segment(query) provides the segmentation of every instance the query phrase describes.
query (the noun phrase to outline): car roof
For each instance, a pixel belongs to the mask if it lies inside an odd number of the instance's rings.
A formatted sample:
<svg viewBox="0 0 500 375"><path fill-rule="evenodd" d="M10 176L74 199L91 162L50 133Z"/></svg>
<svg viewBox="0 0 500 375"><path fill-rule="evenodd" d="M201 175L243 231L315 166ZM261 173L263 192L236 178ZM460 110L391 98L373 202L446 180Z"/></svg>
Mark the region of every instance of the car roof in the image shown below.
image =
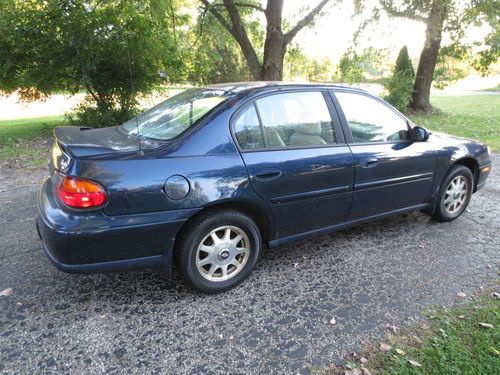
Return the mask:
<svg viewBox="0 0 500 375"><path fill-rule="evenodd" d="M347 89L366 93L366 91L359 88L346 85L340 85L325 83L300 83L294 82L272 81L248 81L246 82L238 82L215 84L205 86L205 88L226 91L226 92L238 94L250 91L265 91L269 89L292 88L314 88Z"/></svg>

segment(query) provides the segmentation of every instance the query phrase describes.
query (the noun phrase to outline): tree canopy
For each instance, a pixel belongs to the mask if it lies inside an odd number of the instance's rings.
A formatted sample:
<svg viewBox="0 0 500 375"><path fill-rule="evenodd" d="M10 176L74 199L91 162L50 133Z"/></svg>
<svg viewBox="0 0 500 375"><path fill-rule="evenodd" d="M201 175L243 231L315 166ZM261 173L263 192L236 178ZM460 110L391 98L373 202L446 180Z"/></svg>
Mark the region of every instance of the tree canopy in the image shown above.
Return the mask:
<svg viewBox="0 0 500 375"><path fill-rule="evenodd" d="M262 7L259 2L251 0L244 1L224 0L220 3L216 1L200 0L205 10L211 12L221 25L229 32L239 45L254 80L281 80L283 76L283 63L287 48L296 35L304 28L311 25L330 0L320 0L313 9L308 10L294 26L286 28L287 24L283 18L283 10L284 0L267 0L266 6ZM249 10L264 13L266 25L262 57L259 56L258 46L263 44L259 38L252 38L249 31L247 14Z"/></svg>
<svg viewBox="0 0 500 375"><path fill-rule="evenodd" d="M165 71L168 76L174 79L182 78L183 71L182 55L176 47L175 40L169 32L168 18L162 17L173 4L168 1L125 1L117 3L113 1L100 1L76 2L68 0L27 1L2 0L0 8L0 88L7 93L18 89L21 96L26 99L44 97L55 91L67 91L73 93L83 90L88 93L90 101L102 111L117 109L125 112L124 117L128 117L128 112L135 104L135 93L150 91L159 80L159 71ZM130 76L132 71L133 85Z"/></svg>
<svg viewBox="0 0 500 375"><path fill-rule="evenodd" d="M463 59L469 58L472 45L464 43L465 33L471 25L479 23L491 25L492 30L484 41L477 41L472 44L483 49L473 63L481 72L486 72L491 64L498 60L499 54L499 8L497 0L470 0L466 1L452 0L379 0L377 6L371 10L371 19L363 23L363 27L373 21L377 21L382 13L398 18L404 18L422 22L426 25L425 43L421 52L414 84L413 95L411 106L414 110L427 112L431 110L430 99L430 91L433 81L437 77L443 86L445 79L453 80L460 76L460 72L455 71L447 75L446 64L436 71L436 67L440 62L444 63L447 58ZM365 8L365 1L355 0L356 8L359 14ZM446 40L445 45L442 40Z"/></svg>

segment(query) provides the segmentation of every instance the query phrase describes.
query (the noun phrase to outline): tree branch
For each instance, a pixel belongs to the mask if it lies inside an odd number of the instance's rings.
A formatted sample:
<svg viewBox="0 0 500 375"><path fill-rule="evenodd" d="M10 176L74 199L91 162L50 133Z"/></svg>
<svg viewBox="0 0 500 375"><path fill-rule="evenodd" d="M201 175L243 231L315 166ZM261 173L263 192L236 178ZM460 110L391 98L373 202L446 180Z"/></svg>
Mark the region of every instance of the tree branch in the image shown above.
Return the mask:
<svg viewBox="0 0 500 375"><path fill-rule="evenodd" d="M313 10L302 19L288 32L284 36L284 42L285 46L289 44L301 29L302 29L310 24L318 14L330 0L322 0Z"/></svg>
<svg viewBox="0 0 500 375"><path fill-rule="evenodd" d="M261 66L254 48L249 38L239 13L233 0L223 0L224 7L228 13L230 21L226 20L222 14L218 11L217 7L212 4L207 0L201 0L202 2L221 24L225 28L230 32L240 46L243 53L254 78L258 80L260 77Z"/></svg>
<svg viewBox="0 0 500 375"><path fill-rule="evenodd" d="M216 7L207 0L201 0L201 1L207 10L211 12L221 24L224 28L232 34L233 32L233 25L229 24L229 23L216 8Z"/></svg>
<svg viewBox="0 0 500 375"><path fill-rule="evenodd" d="M245 7L250 8L263 12L265 12L265 9L258 5L252 4L243 3L235 2L234 5L238 7ZM225 5L221 4L212 4L212 6L218 7L222 7Z"/></svg>
<svg viewBox="0 0 500 375"><path fill-rule="evenodd" d="M406 9L400 10L397 9L392 2L388 1L380 1L380 5L385 12L391 16L398 18L403 18L410 19L422 22L426 22L427 18L418 14L416 7L408 6Z"/></svg>

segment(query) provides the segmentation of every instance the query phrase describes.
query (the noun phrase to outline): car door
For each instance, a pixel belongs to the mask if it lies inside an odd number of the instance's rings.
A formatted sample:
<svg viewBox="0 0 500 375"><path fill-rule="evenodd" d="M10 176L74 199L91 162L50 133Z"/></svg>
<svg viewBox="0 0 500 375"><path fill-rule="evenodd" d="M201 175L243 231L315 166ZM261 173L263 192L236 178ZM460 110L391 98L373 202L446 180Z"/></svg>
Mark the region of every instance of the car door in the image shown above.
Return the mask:
<svg viewBox="0 0 500 375"><path fill-rule="evenodd" d="M410 128L407 120L395 110L381 100L364 93L344 91L334 91L334 100L339 111L339 115L343 124L347 142L353 154L355 169L355 176L353 204L348 220L350 221L413 207L417 208L429 201L433 182L436 164L436 157L435 150L429 142L414 142L410 139L409 132Z"/></svg>
<svg viewBox="0 0 500 375"><path fill-rule="evenodd" d="M278 239L313 231L342 222L347 218L351 206L354 175L352 155L344 140L339 121L328 93L311 90L274 93L261 97L245 106L234 118L233 129L254 190L272 209L277 220Z"/></svg>

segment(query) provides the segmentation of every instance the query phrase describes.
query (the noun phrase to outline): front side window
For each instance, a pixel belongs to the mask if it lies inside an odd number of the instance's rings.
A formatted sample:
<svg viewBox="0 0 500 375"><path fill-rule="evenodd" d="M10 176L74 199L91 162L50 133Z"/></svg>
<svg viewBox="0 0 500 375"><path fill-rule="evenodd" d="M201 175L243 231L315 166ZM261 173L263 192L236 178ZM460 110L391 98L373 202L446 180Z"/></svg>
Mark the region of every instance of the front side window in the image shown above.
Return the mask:
<svg viewBox="0 0 500 375"><path fill-rule="evenodd" d="M374 142L395 142L409 139L408 125L405 120L384 104L374 99L364 95L352 93L337 92L335 95L339 102L347 121L355 143Z"/></svg>
<svg viewBox="0 0 500 375"><path fill-rule="evenodd" d="M276 148L325 145L335 143L336 139L332 124L332 120L322 92L294 92L272 95L256 100L255 104L259 113L263 128L265 138L268 148Z"/></svg>
<svg viewBox="0 0 500 375"><path fill-rule="evenodd" d="M126 133L136 135L138 127L140 136L158 140L169 140L179 135L187 129L195 124L201 118L221 103L233 95L228 91L204 88L187 90L166 100L125 123L121 127Z"/></svg>

